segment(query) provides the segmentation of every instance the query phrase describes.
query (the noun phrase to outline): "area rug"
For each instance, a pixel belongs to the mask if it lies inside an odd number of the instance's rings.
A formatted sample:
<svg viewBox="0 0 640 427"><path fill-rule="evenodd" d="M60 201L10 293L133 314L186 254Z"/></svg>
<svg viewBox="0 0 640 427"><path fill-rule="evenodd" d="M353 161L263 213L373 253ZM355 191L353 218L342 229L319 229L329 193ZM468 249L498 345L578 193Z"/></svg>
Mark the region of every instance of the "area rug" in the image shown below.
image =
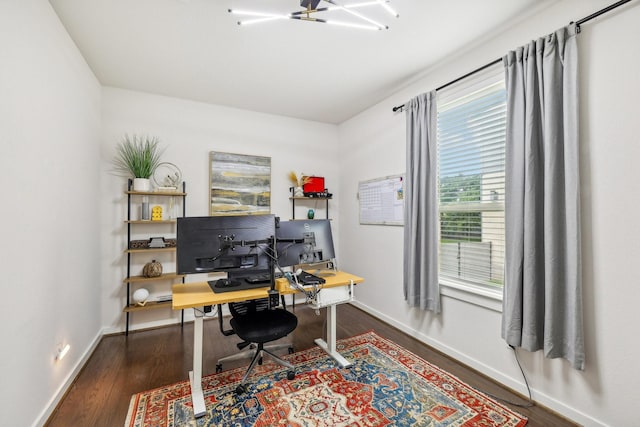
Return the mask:
<svg viewBox="0 0 640 427"><path fill-rule="evenodd" d="M189 381L185 381L136 394L132 397L125 427L242 426L271 427L332 426L524 426L527 422L525 418L394 343L378 336L373 331L358 336L338 341L338 350L354 364L348 368L342 368L322 350L316 347L286 356L296 367L295 380L286 380L286 370L265 358L265 363L257 368L250 380L246 393L238 396L234 391L245 371L244 367L202 377L207 414L199 419L194 418L191 403Z"/></svg>

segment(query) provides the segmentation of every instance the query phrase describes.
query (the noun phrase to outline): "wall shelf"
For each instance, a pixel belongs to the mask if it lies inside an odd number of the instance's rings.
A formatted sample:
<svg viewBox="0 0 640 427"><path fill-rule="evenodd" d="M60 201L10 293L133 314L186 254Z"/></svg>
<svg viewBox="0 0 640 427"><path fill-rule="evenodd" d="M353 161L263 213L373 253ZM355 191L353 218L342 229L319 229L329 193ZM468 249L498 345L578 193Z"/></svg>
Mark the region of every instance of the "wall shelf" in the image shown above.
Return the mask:
<svg viewBox="0 0 640 427"><path fill-rule="evenodd" d="M162 308L172 308L172 301L170 300L168 301L149 301L143 306L138 305L134 304L131 304L123 308L123 312L128 313L139 311L144 311L157 309Z"/></svg>
<svg viewBox="0 0 640 427"><path fill-rule="evenodd" d="M159 248L130 248L132 240L132 227L145 227L152 224L165 227L174 232L177 221L174 211L174 198L180 198L175 203L182 203L182 217L186 216L186 185L182 182L182 191L133 191L133 180L129 179L126 192L127 198L127 219L124 221L127 227L127 249L123 250L127 257L127 274L123 281L126 286L126 304L122 310L126 315L126 327L125 332L128 336L130 323L130 316L132 312L146 311L163 308L171 308L172 304L171 300L156 301L150 300L143 306L133 303L132 298L134 292L142 284L150 284L160 282L171 282L180 280L184 283L185 276L174 272L166 273L156 277L147 277L131 274L132 258L140 254L150 254L175 253L177 249L175 246ZM170 212L164 214L171 215L170 219L154 220L148 220L132 219L132 201L148 201L156 198L170 198ZM184 311L181 311L181 324L184 324Z"/></svg>
<svg viewBox="0 0 640 427"><path fill-rule="evenodd" d="M173 224L177 222L177 220L173 219L169 219L171 220L126 220L125 223L130 224Z"/></svg>
<svg viewBox="0 0 640 427"><path fill-rule="evenodd" d="M166 247L164 248L153 248L131 249L126 249L124 252L129 254L138 253L167 252L174 252L176 251L176 247Z"/></svg>
<svg viewBox="0 0 640 427"><path fill-rule="evenodd" d="M318 197L296 196L292 196L288 198L290 199L292 206L292 220L296 220L296 201L304 203L318 201L325 201L325 215L326 219L329 219L329 201L333 197Z"/></svg>
<svg viewBox="0 0 640 427"><path fill-rule="evenodd" d="M133 276L123 279L123 283L137 283L152 282L164 280L174 280L181 279L186 276L174 273L167 273L156 277Z"/></svg>

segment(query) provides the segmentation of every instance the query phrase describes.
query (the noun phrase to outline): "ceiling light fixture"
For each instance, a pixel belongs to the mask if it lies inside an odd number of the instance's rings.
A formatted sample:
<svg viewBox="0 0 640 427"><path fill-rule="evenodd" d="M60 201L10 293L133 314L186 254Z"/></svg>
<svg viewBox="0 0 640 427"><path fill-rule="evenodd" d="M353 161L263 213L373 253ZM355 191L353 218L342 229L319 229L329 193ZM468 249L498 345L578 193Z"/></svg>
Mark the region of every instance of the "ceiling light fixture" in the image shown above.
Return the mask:
<svg viewBox="0 0 640 427"><path fill-rule="evenodd" d="M287 14L279 14L259 11L255 11L228 9L228 12L233 14L252 18L238 21L238 25L247 25L275 20L286 19L315 22L362 29L375 30L379 30L388 29L389 27L376 21L361 13L354 11L356 9L378 6L382 8L392 16L397 18L399 15L389 4L391 0L381 0L365 1L347 4L342 4L333 0L300 0L300 6L304 8L303 10L291 12ZM335 11L342 11L366 23L362 23L329 19L324 17ZM331 4L325 7L317 7L322 1Z"/></svg>

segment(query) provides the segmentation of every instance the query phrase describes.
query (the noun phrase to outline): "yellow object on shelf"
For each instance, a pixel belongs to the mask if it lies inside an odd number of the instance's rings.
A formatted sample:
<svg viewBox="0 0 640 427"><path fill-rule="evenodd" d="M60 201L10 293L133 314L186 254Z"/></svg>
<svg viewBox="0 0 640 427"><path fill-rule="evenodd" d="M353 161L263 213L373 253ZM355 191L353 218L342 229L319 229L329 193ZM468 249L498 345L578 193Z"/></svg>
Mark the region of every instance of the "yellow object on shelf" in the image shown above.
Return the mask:
<svg viewBox="0 0 640 427"><path fill-rule="evenodd" d="M163 219L162 214L162 207L160 206L155 206L152 209L151 221L160 221Z"/></svg>

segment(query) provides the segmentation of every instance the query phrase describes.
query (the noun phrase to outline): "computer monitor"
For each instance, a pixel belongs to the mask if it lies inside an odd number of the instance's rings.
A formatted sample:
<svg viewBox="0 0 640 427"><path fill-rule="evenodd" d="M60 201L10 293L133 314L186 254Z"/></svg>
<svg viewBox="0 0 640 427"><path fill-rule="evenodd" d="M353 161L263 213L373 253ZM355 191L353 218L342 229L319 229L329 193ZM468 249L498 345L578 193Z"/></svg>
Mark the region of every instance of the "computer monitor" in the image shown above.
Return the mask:
<svg viewBox="0 0 640 427"><path fill-rule="evenodd" d="M281 221L276 229L276 241L277 263L280 267L285 267L299 265L308 265L334 263L335 257L330 220L318 219L320 220L303 220Z"/></svg>
<svg viewBox="0 0 640 427"><path fill-rule="evenodd" d="M245 215L243 216L226 216L186 217L177 219L177 238L176 273L181 274L188 274L218 272L226 272L229 281L240 281L245 278L262 274L268 274L272 270L273 248L273 239L275 235L275 215Z"/></svg>

